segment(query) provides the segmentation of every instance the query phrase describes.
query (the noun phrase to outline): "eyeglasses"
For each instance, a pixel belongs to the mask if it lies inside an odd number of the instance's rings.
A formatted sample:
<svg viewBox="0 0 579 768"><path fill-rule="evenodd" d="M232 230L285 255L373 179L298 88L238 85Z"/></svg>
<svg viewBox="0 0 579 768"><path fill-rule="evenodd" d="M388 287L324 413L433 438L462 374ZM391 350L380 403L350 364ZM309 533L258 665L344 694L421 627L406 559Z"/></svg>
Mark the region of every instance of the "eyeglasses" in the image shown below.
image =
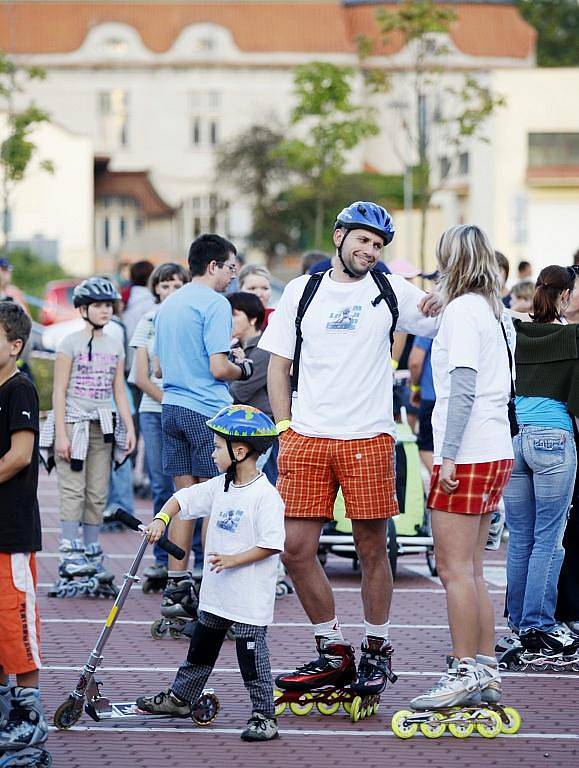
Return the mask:
<svg viewBox="0 0 579 768"><path fill-rule="evenodd" d="M237 270L237 265L226 262L216 262L217 267L221 269L227 267L233 275L234 274L235 274Z"/></svg>

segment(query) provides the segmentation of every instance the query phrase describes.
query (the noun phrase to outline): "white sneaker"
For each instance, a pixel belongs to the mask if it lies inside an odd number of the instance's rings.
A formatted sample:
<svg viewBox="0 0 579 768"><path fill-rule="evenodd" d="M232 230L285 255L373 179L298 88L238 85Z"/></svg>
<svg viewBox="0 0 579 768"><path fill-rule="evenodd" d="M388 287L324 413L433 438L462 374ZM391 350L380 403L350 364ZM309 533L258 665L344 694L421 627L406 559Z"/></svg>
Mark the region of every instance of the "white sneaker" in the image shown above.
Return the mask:
<svg viewBox="0 0 579 768"><path fill-rule="evenodd" d="M501 679L498 664L495 658L479 654L476 658L477 666L477 672L479 680L482 701L486 703L497 703L501 700L502 692Z"/></svg>
<svg viewBox="0 0 579 768"><path fill-rule="evenodd" d="M481 694L476 662L473 658L458 659L448 656L447 660L448 670L435 685L424 694L411 700L410 705L416 710L442 709L455 706L478 706L481 702Z"/></svg>

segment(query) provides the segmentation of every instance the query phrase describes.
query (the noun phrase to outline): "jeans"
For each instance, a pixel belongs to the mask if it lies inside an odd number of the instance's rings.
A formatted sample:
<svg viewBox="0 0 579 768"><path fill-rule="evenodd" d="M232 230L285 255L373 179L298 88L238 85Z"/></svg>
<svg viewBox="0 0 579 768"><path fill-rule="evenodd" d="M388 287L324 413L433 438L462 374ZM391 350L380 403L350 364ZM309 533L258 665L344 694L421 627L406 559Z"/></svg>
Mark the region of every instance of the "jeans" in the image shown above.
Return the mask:
<svg viewBox="0 0 579 768"><path fill-rule="evenodd" d="M543 631L551 631L556 623L554 616L557 598L557 586L564 555L562 540L573 491L577 460L576 449L573 434L565 430L547 427L523 426L517 436L513 438L514 464L510 481L504 493L509 539L507 561L507 609L510 623L521 632L534 628Z"/></svg>
<svg viewBox="0 0 579 768"><path fill-rule="evenodd" d="M157 514L168 500L174 494L174 487L172 478L164 474L162 464L162 440L161 413L149 412L141 412L139 416L140 420L140 426L144 441L146 462L151 482L151 491L153 503L153 515ZM168 555L156 542L152 550L157 563L167 565Z"/></svg>
<svg viewBox="0 0 579 768"><path fill-rule="evenodd" d="M257 468L261 470L266 476L270 483L275 486L277 481L278 473L278 467L279 443L277 438L270 449L257 460Z"/></svg>
<svg viewBox="0 0 579 768"><path fill-rule="evenodd" d="M133 467L130 457L117 469L111 468L110 473L110 480L109 493L106 508L113 508L120 507L133 516L134 514L133 475Z"/></svg>

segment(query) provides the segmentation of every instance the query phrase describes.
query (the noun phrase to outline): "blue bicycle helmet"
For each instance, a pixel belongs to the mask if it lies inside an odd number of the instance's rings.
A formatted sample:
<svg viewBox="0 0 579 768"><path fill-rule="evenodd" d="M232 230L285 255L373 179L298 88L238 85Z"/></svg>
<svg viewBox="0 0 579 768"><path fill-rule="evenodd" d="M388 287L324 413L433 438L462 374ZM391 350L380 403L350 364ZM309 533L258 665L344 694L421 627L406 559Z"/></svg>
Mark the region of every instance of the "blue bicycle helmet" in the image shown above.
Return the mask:
<svg viewBox="0 0 579 768"><path fill-rule="evenodd" d="M226 440L228 450L232 463L225 476L225 491L227 492L230 484L235 478L236 465L240 462L236 459L231 446L232 441L248 445L252 449L241 461L246 459L254 453L263 454L272 446L277 436L277 429L272 420L263 412L253 407L239 404L225 407L218 412L214 417L206 422L207 426Z"/></svg>
<svg viewBox="0 0 579 768"><path fill-rule="evenodd" d="M343 227L349 230L356 229L365 229L381 236L384 240L384 245L388 245L393 239L395 232L390 214L381 206L373 202L357 201L345 208L338 214L335 225L335 229Z"/></svg>

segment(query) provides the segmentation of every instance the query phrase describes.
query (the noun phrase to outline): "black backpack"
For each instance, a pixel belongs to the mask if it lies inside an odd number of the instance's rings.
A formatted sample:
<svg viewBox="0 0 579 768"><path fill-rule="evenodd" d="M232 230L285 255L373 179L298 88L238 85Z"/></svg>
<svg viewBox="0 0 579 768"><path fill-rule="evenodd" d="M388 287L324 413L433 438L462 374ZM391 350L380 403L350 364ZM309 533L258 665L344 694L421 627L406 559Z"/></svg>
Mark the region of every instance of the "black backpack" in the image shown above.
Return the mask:
<svg viewBox="0 0 579 768"><path fill-rule="evenodd" d="M292 393L297 391L298 386L300 358L303 339L301 328L302 320L320 285L325 272L319 272L312 275L307 283L298 305L295 321L296 335L296 341L292 367L291 382ZM397 298L391 285L384 272L376 270L369 271L380 292L372 302L372 306L376 307L381 301L385 301L392 316L392 323L390 331L391 348L394 340L394 335L399 315Z"/></svg>

